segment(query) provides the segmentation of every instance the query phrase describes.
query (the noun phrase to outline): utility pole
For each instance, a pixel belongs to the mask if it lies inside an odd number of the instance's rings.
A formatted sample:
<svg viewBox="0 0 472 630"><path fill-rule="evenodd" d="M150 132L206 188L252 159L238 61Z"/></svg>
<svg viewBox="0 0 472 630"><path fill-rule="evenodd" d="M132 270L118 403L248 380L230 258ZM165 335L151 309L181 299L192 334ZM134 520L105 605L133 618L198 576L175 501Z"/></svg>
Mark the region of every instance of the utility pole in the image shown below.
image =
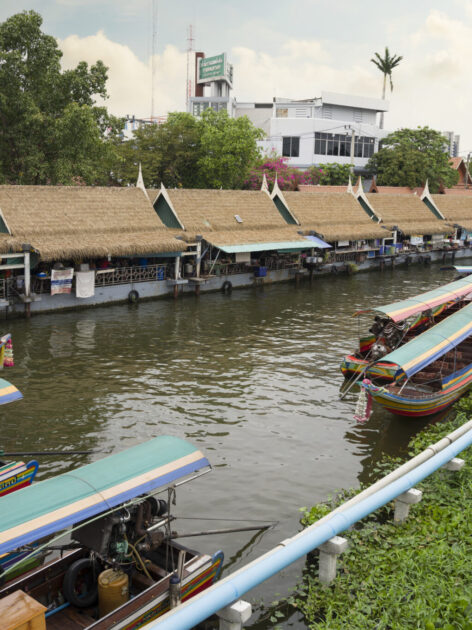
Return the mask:
<svg viewBox="0 0 472 630"><path fill-rule="evenodd" d="M155 117L155 86L156 64L155 56L157 51L157 24L158 8L157 4L158 0L152 0L152 35L151 58L151 121L153 121Z"/></svg>
<svg viewBox="0 0 472 630"><path fill-rule="evenodd" d="M191 23L188 28L187 47L187 69L186 92L186 108L188 112L189 110L190 98L193 92L192 87L191 69L194 47L193 25Z"/></svg>
<svg viewBox="0 0 472 630"><path fill-rule="evenodd" d="M469 171L470 158L471 152L469 152L467 156L466 167L466 174L465 185L465 189L468 189Z"/></svg>
<svg viewBox="0 0 472 630"><path fill-rule="evenodd" d="M345 125L345 127L346 131L350 131L351 133L350 154L350 167L351 173L353 176L354 172L354 164L355 142L355 128L350 125Z"/></svg>

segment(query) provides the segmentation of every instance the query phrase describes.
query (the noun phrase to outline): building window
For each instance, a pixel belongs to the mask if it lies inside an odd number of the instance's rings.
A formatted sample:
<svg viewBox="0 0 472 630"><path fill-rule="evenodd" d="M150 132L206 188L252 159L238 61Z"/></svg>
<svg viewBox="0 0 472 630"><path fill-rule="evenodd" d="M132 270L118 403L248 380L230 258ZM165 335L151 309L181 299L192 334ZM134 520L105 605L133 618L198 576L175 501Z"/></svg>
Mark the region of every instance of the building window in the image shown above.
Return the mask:
<svg viewBox="0 0 472 630"><path fill-rule="evenodd" d="M300 137L283 137L283 141L282 154L285 157L299 157L299 151Z"/></svg>
<svg viewBox="0 0 472 630"><path fill-rule="evenodd" d="M363 122L363 114L362 110L354 110L353 117L354 122L361 123Z"/></svg>
<svg viewBox="0 0 472 630"><path fill-rule="evenodd" d="M323 105L322 108L322 118L327 119L332 119L333 115L332 105Z"/></svg>
<svg viewBox="0 0 472 630"><path fill-rule="evenodd" d="M314 153L318 155L339 156L350 157L351 151L351 138L350 134L333 134L329 133L315 132L315 136ZM361 158L369 158L373 155L375 146L375 138L371 137L355 136L354 153L354 157Z"/></svg>

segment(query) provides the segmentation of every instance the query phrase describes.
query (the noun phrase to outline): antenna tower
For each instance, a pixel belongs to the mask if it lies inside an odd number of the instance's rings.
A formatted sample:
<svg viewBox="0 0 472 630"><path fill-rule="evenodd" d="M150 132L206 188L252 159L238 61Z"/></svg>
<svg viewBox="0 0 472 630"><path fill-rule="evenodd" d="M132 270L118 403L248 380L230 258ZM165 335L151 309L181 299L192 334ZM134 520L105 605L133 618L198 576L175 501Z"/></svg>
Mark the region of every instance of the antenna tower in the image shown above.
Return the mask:
<svg viewBox="0 0 472 630"><path fill-rule="evenodd" d="M186 107L188 112L189 106L189 101L191 96L193 92L192 87L192 69L192 61L194 49L193 25L191 23L188 27L187 48L187 68L186 91Z"/></svg>
<svg viewBox="0 0 472 630"><path fill-rule="evenodd" d="M158 0L152 0L152 36L151 59L151 121L155 119L155 77L157 68L156 67L156 60L155 58L157 50L157 33L158 11Z"/></svg>

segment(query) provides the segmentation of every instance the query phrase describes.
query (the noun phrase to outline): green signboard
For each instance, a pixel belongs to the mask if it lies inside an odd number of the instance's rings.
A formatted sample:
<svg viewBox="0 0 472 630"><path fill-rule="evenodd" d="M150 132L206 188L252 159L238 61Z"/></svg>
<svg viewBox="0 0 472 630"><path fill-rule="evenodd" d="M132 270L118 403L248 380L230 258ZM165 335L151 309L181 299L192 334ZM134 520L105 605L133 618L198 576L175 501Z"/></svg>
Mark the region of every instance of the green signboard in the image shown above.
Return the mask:
<svg viewBox="0 0 472 630"><path fill-rule="evenodd" d="M207 58L203 58L199 61L198 78L198 82L204 82L226 78L225 73L226 60L225 59L225 53Z"/></svg>

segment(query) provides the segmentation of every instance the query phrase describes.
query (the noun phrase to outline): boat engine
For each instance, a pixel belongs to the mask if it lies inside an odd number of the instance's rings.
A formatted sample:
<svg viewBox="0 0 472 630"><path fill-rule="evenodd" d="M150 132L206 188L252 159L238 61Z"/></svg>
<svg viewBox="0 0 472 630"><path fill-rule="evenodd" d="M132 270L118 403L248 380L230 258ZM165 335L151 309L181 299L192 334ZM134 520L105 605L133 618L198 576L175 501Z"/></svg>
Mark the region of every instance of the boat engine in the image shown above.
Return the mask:
<svg viewBox="0 0 472 630"><path fill-rule="evenodd" d="M379 339L371 346L371 359L376 361L380 359L386 355L390 351L389 347L385 344L385 340Z"/></svg>
<svg viewBox="0 0 472 630"><path fill-rule="evenodd" d="M136 559L134 555L144 552L154 551L159 547L164 538L164 533L160 530L148 531L160 518L167 513L168 506L166 501L149 497L138 503L125 508L121 508L115 512L80 526L72 532L72 539L87 549L94 552L104 564L114 567L133 564Z"/></svg>

